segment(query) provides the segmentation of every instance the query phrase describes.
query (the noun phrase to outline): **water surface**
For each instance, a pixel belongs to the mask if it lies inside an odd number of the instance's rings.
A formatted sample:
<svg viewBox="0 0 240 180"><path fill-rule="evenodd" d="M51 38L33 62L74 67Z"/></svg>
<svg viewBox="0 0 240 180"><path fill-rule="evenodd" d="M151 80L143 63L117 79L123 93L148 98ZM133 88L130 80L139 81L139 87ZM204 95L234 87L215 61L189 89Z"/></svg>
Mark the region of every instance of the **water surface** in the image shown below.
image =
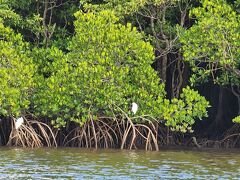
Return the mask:
<svg viewBox="0 0 240 180"><path fill-rule="evenodd" d="M212 151L208 152L190 151L183 151L163 150L159 152L154 152L118 150L95 150L72 148L59 148L55 149L49 148L32 149L10 148L0 148L0 179L240 179L240 153L227 151L221 152Z"/></svg>

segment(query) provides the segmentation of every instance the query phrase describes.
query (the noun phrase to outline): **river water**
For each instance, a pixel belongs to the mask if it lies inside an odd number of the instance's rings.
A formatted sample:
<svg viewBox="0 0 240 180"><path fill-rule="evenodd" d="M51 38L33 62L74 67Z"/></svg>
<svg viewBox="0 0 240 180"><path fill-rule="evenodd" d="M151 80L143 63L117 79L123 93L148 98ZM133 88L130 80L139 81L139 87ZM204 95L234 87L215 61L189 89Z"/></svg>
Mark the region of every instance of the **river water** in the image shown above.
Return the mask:
<svg viewBox="0 0 240 180"><path fill-rule="evenodd" d="M240 179L240 152L218 151L203 152L197 151L189 151L163 150L159 152L134 151L120 150L95 150L72 148L56 148L25 149L17 148L0 148L0 179L115 179L188 179Z"/></svg>

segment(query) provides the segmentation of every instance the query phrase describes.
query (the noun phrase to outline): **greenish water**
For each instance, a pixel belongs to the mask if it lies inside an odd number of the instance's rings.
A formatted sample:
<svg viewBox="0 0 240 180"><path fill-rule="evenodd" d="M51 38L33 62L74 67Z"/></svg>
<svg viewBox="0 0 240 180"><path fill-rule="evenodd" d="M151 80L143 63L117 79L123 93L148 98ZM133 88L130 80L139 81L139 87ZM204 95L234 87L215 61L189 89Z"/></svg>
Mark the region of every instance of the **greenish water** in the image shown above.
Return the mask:
<svg viewBox="0 0 240 180"><path fill-rule="evenodd" d="M158 152L132 151L108 150L95 150L71 148L64 148L52 149L48 148L34 149L19 149L0 148L0 179L85 179L240 179L240 152L222 152L176 151L165 150Z"/></svg>

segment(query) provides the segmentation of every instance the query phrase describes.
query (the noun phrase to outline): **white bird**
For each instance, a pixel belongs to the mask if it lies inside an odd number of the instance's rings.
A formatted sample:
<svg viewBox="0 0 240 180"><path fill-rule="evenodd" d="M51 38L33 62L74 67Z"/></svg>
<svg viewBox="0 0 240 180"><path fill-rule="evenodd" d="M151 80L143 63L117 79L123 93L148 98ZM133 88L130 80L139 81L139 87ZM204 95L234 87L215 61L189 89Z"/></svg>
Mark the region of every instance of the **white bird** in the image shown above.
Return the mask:
<svg viewBox="0 0 240 180"><path fill-rule="evenodd" d="M138 105L134 102L132 104L132 110L133 114L137 114L136 113L138 109Z"/></svg>
<svg viewBox="0 0 240 180"><path fill-rule="evenodd" d="M21 117L17 119L15 123L15 128L18 129L23 123L24 122L23 117Z"/></svg>

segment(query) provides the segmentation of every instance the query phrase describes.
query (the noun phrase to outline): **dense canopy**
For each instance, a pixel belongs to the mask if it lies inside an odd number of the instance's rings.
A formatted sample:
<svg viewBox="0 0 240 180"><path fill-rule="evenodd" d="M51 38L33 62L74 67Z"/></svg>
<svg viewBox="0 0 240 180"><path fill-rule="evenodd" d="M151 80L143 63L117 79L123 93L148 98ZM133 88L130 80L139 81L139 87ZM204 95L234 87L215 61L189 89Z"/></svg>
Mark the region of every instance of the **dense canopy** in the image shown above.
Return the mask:
<svg viewBox="0 0 240 180"><path fill-rule="evenodd" d="M159 136L158 127L167 128L167 139L169 135L169 130L184 133L192 133L194 129L201 135L205 133L211 136L221 136L223 132L232 127L234 122L239 122L240 108L240 30L239 1L213 0L192 1L188 0L146 0L142 1L134 0L103 1L99 0L45 0L41 1L29 0L0 0L0 115L9 126L16 118L23 117L30 126L33 118L40 129L35 132L41 132L48 144L51 138L47 140L43 125L54 135L54 131L66 131L65 140L74 132L76 137L79 128L86 128L88 133L96 143L98 135L100 141L114 136L113 141L121 138L122 142L121 148L125 146L124 137L133 136L129 147L133 146L135 134L145 137L147 148L148 138L153 138L150 142L156 145L155 137L153 132ZM132 113L130 107L134 101L139 107L136 114ZM126 131L116 130L116 126L122 129L126 128ZM127 123L121 127L119 120ZM107 132L104 136L102 125ZM99 126L99 134L95 132ZM214 128L220 130L213 133ZM82 134L78 137L88 137ZM226 103L231 104L225 108ZM132 129L132 134L128 132Z"/></svg>

